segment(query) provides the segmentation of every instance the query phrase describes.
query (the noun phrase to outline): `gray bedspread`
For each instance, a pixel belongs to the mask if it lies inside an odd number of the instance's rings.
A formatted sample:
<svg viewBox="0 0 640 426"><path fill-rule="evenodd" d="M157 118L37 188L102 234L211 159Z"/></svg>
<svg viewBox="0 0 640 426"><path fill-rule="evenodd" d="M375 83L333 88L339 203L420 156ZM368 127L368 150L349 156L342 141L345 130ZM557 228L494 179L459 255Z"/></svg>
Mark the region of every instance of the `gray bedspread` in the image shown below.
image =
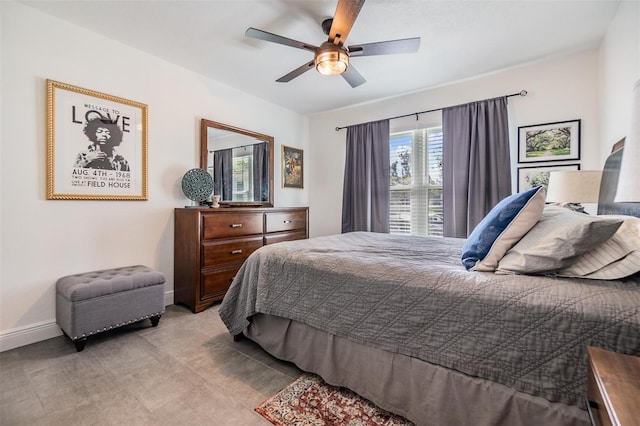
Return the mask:
<svg viewBox="0 0 640 426"><path fill-rule="evenodd" d="M288 318L351 340L417 358L474 376L495 381L527 393L570 404L580 403L586 390L586 345L592 345L627 354L640 355L640 277L617 281L601 281L472 272L466 271L459 261L462 240L355 232L346 234L288 242L262 247L249 257L235 278L220 307L220 316L232 335L240 334L253 314L262 313Z"/></svg>

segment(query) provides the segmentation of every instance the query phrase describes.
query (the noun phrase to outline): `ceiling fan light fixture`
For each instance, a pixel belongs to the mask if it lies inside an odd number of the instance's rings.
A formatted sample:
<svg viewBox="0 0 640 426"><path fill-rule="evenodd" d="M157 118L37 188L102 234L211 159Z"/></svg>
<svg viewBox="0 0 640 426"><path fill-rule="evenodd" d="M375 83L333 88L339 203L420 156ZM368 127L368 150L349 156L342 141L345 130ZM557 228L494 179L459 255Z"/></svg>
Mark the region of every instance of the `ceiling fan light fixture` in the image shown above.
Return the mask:
<svg viewBox="0 0 640 426"><path fill-rule="evenodd" d="M349 62L350 57L357 57L416 52L420 44L420 37L385 41L355 45L345 46L346 40L363 5L366 0L338 0L334 17L322 21L322 29L328 37L320 46L316 46L251 27L246 30L245 35L254 38L295 48L314 52L314 58L276 80L279 83L289 82L315 67L320 74L327 75L341 75L348 84L354 89L367 81Z"/></svg>
<svg viewBox="0 0 640 426"><path fill-rule="evenodd" d="M341 74L346 71L348 67L349 57L346 51L334 45L330 45L329 47L320 49L315 58L315 65L318 72L324 75L336 75Z"/></svg>

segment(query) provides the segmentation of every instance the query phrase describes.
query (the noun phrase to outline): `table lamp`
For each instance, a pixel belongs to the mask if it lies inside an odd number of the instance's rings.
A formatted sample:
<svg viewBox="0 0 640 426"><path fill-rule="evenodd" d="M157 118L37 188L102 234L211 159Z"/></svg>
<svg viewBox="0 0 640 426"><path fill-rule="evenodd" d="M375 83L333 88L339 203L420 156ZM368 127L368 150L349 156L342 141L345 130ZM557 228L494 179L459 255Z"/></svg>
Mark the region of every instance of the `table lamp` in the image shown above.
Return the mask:
<svg viewBox="0 0 640 426"><path fill-rule="evenodd" d="M567 203L571 209L576 211L585 212L581 203L597 203L599 197L600 183L602 175L602 171L598 170L564 170L550 172L546 198L547 202Z"/></svg>

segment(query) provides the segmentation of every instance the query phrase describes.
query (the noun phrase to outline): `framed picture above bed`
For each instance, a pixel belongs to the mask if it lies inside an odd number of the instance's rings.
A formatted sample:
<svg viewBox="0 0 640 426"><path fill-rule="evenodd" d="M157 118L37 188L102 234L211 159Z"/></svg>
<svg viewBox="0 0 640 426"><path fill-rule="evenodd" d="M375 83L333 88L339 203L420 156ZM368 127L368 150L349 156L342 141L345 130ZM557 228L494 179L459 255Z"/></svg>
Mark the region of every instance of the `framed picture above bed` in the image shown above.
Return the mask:
<svg viewBox="0 0 640 426"><path fill-rule="evenodd" d="M552 165L524 167L519 167L517 173L518 182L517 183L518 187L517 191L521 192L537 186L542 185L547 189L549 180L549 175L551 171L562 170L580 170L580 164L567 164L565 165Z"/></svg>
<svg viewBox="0 0 640 426"><path fill-rule="evenodd" d="M518 127L518 163L524 163L556 161L576 160L580 160L580 134L581 120L576 120L566 121Z"/></svg>

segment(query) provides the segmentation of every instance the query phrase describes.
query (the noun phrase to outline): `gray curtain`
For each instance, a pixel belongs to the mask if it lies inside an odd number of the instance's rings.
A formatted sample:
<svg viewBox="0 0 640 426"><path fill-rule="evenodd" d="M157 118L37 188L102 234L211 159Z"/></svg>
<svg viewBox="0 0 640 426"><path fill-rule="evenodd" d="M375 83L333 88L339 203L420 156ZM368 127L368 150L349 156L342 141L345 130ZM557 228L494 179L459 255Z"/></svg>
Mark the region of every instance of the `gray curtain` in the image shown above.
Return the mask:
<svg viewBox="0 0 640 426"><path fill-rule="evenodd" d="M342 214L342 232L364 231L389 233L390 166L389 143L389 119L381 121L350 126L347 128L346 155L344 179Z"/></svg>
<svg viewBox="0 0 640 426"><path fill-rule="evenodd" d="M264 142L264 143L253 144L253 187L254 201L269 201L268 192L269 191L268 184L268 167L267 162L269 158L268 151L268 143Z"/></svg>
<svg viewBox="0 0 640 426"><path fill-rule="evenodd" d="M511 194L511 178L507 105L507 97L501 97L443 109L443 180L444 236L465 238L498 201Z"/></svg>
<svg viewBox="0 0 640 426"><path fill-rule="evenodd" d="M214 195L221 195L221 200L230 201L233 199L233 160L232 149L227 149L223 150L214 151Z"/></svg>

